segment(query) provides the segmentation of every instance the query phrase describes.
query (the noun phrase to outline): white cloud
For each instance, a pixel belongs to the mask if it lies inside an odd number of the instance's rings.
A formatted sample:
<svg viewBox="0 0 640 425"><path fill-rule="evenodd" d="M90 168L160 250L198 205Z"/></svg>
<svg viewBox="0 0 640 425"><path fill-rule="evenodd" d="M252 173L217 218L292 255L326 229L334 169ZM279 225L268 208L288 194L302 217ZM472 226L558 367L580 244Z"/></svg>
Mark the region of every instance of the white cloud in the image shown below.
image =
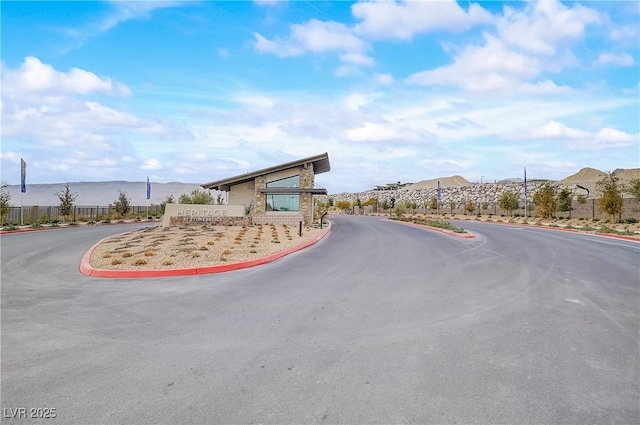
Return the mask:
<svg viewBox="0 0 640 425"><path fill-rule="evenodd" d="M88 165L92 167L114 167L117 165L117 161L115 159L111 158L102 158L104 159L96 160L92 160L88 162Z"/></svg>
<svg viewBox="0 0 640 425"><path fill-rule="evenodd" d="M12 70L3 68L2 76L3 96L11 96L17 93L21 96L33 94L41 95L86 95L93 92L114 93L122 95L130 95L130 90L124 84L114 83L109 77L99 77L94 73L74 67L67 73L56 71L51 65L43 64L37 57L26 57L19 69Z"/></svg>
<svg viewBox="0 0 640 425"><path fill-rule="evenodd" d="M556 121L552 121L542 126L537 128L521 131L512 132L508 137L514 139L527 139L551 141L562 143L569 149L590 150L605 150L615 148L623 148L635 146L640 147L640 134L631 134L615 129L606 127L596 131L591 131L572 128L562 123Z"/></svg>
<svg viewBox="0 0 640 425"><path fill-rule="evenodd" d="M374 62L372 58L361 53L347 53L339 55L339 57L342 62L366 66L373 66Z"/></svg>
<svg viewBox="0 0 640 425"><path fill-rule="evenodd" d="M394 78L392 74L387 73L385 74L374 74L374 79L378 84L383 85L390 85L394 83Z"/></svg>
<svg viewBox="0 0 640 425"><path fill-rule="evenodd" d="M530 134L529 138L540 139L583 139L590 136L589 132L582 130L577 130L569 127L564 124L554 121L552 121L547 124L539 128L533 130Z"/></svg>
<svg viewBox="0 0 640 425"><path fill-rule="evenodd" d="M377 123L375 122L366 122L358 127L346 130L347 140L351 142L392 142L394 146L415 144L425 140L420 133L406 126L401 126L386 122Z"/></svg>
<svg viewBox="0 0 640 425"><path fill-rule="evenodd" d="M351 30L344 24L331 21L326 22L313 19L303 24L294 24L290 26L290 34L288 38L284 39L277 37L273 40L269 40L258 33L254 33L255 39L254 47L261 53L271 53L280 57L299 56L307 53L334 52L360 53L367 49L366 42L353 35Z"/></svg>
<svg viewBox="0 0 640 425"><path fill-rule="evenodd" d="M621 66L626 67L635 65L635 62L633 58L630 54L626 53L612 54L614 53L602 53L597 57L596 63L600 65L610 65Z"/></svg>
<svg viewBox="0 0 640 425"><path fill-rule="evenodd" d="M631 41L637 46L638 35L639 27L636 25L624 25L622 26L616 26L612 28L609 37L612 41L618 42Z"/></svg>
<svg viewBox="0 0 640 425"><path fill-rule="evenodd" d="M354 34L351 28L344 24L332 21L321 21L313 19L303 24L294 24L290 26L290 35L286 38L277 37L271 40L258 33L254 33L255 40L253 46L258 52L273 54L279 57L293 57L308 54L337 53L342 64L335 72L336 77L350 75L360 72L360 67L364 66L369 67L374 65L374 59L365 53L370 48L368 44Z"/></svg>
<svg viewBox="0 0 640 425"><path fill-rule="evenodd" d="M559 49L565 46L583 38L585 34L585 29L588 24L600 23L601 17L597 11L582 6L578 4L568 7L558 1L552 0L529 2L524 10L517 10L505 6L503 17L498 20L498 29L500 37L503 41L522 50L536 55L553 56L558 53Z"/></svg>
<svg viewBox="0 0 640 425"><path fill-rule="evenodd" d="M420 161L420 165L424 167L432 168L436 165L439 169L446 170L452 173L457 173L465 171L473 167L474 165L474 160L452 159L447 159L439 158L437 159L427 159Z"/></svg>
<svg viewBox="0 0 640 425"><path fill-rule="evenodd" d="M144 162L140 167L143 170L156 170L163 169L164 167L160 161L154 158L152 158L145 161Z"/></svg>
<svg viewBox="0 0 640 425"><path fill-rule="evenodd" d="M168 8L179 6L185 3L184 1L173 1L169 0L163 1L134 1L126 2L118 0L111 0L109 2L113 8L106 16L89 27L82 30L76 31L86 37L106 32L120 24L130 20L143 19L147 19L154 10Z"/></svg>
<svg viewBox="0 0 640 425"><path fill-rule="evenodd" d="M134 150L133 145L141 140L167 138L178 141L187 139L191 136L181 127L159 121L139 117L87 98L95 94L124 92L129 90L123 84L114 83L109 77L100 77L89 71L75 68L67 72L61 72L31 56L19 68L11 69L3 66L2 81L2 126L0 130L4 149L33 151L34 155L42 155L43 170L68 171L76 167L74 171L94 176L96 167L115 167L131 162L131 152L144 152L144 145Z"/></svg>
<svg viewBox="0 0 640 425"><path fill-rule="evenodd" d="M539 60L535 57L509 49L500 39L488 34L484 34L485 43L479 46L474 45L466 46L456 56L453 64L432 70L419 72L409 76L406 81L409 84L432 85L449 85L458 86L470 92L482 92L544 94L567 91L567 87L561 87L548 80L535 81L542 71L542 66Z"/></svg>
<svg viewBox="0 0 640 425"><path fill-rule="evenodd" d="M271 7L280 5L287 2L287 0L253 0L254 3L259 6L267 7Z"/></svg>
<svg viewBox="0 0 640 425"><path fill-rule="evenodd" d="M496 19L496 33L485 32L480 44L471 44L458 48L447 46L445 50L453 52L453 64L412 74L405 81L410 84L456 86L473 93L512 95L526 94L535 95L544 95L570 92L570 87L558 85L545 74L561 72L564 67L575 65L576 61L570 48L576 42L584 38L586 25L600 22L601 18L597 11L578 5L567 7L556 1L529 2L522 11L505 6L503 16Z"/></svg>
<svg viewBox="0 0 640 425"><path fill-rule="evenodd" d="M472 25L491 22L492 15L477 4L471 4L467 12L454 0L443 0L441 1L408 1L360 2L352 5L352 16L362 21L355 26L355 32L373 39L392 39L409 40L414 36L421 33L439 30L460 31L469 29Z"/></svg>

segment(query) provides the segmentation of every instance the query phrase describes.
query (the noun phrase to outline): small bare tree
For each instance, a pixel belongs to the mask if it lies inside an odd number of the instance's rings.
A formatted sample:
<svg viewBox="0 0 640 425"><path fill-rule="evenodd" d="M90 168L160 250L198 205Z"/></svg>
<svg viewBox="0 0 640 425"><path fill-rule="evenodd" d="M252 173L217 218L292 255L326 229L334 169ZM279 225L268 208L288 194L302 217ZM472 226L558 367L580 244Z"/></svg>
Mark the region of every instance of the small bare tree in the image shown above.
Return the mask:
<svg viewBox="0 0 640 425"><path fill-rule="evenodd" d="M131 207L130 200L127 196L126 191L120 190L118 199L115 202L115 209L119 216L119 218L125 218L129 212Z"/></svg>
<svg viewBox="0 0 640 425"><path fill-rule="evenodd" d="M70 188L70 184L68 182L64 185L64 189L63 189L56 193L56 195L60 201L60 211L63 217L63 222L66 222L66 220L71 214L73 210L74 203L78 195L77 193L71 192Z"/></svg>

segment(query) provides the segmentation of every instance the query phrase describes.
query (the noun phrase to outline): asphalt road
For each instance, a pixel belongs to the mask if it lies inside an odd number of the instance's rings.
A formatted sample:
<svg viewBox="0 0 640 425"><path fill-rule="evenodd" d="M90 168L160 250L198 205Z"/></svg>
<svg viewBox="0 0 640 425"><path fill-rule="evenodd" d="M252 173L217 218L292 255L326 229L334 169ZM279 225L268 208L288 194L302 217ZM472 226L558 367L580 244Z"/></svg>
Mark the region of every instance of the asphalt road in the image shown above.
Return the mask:
<svg viewBox="0 0 640 425"><path fill-rule="evenodd" d="M466 240L369 217L336 216L330 234L313 247L262 267L215 275L137 280L90 278L77 272L81 256L102 237L133 229L118 225L1 236L1 362L3 423L118 424L381 423L629 424L640 423L640 244L587 235L467 222L459 224L476 234L476 239ZM10 418L23 408L27 417L55 409L55 420Z"/></svg>

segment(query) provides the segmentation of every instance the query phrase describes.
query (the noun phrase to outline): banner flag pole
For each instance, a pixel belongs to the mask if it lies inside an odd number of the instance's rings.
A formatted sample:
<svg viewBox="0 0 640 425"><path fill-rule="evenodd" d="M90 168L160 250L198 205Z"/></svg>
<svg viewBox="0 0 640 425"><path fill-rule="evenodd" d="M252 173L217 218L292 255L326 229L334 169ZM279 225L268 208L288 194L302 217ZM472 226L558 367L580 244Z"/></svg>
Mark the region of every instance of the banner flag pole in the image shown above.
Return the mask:
<svg viewBox="0 0 640 425"><path fill-rule="evenodd" d="M23 225L24 223L23 200L23 193L26 193L26 163L22 157L21 160L21 197L20 218L20 224Z"/></svg>
<svg viewBox="0 0 640 425"><path fill-rule="evenodd" d="M147 202L147 221L149 217L149 202L151 195L151 187L148 175L147 178L146 196Z"/></svg>

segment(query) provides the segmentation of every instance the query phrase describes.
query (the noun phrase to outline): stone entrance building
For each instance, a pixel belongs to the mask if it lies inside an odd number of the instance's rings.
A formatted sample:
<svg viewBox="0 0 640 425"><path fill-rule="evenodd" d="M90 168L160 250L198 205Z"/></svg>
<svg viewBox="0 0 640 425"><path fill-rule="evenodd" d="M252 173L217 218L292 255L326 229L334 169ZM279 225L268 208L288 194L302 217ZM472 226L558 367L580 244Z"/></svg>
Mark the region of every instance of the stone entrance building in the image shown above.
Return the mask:
<svg viewBox="0 0 640 425"><path fill-rule="evenodd" d="M328 190L314 186L314 175L330 171L328 153L323 154L286 163L225 179L203 184L203 188L228 192L227 205L243 205L246 210L250 210L254 224L263 224L267 223L296 225L301 221L307 224L313 223L314 213L313 194L326 195Z"/></svg>

